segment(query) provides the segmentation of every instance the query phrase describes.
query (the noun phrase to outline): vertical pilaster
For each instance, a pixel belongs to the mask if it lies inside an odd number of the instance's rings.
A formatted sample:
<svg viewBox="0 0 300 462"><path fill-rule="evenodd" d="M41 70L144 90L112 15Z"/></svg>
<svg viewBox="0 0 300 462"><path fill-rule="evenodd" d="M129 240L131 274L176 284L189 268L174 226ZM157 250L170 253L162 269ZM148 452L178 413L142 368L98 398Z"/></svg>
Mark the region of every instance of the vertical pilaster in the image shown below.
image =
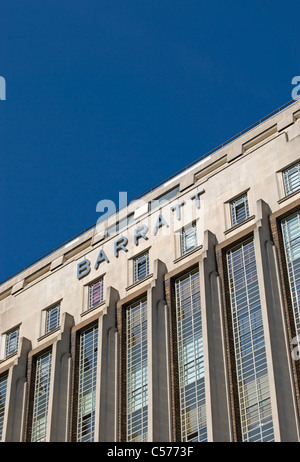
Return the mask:
<svg viewBox="0 0 300 462"><path fill-rule="evenodd" d="M107 303L102 316L99 320L99 355L97 389L97 395L99 398L98 405L99 407L96 413L95 441L106 442L110 442L117 441L117 427L116 423L117 417L117 395L116 397L118 375L117 350L116 308L116 304L119 298L118 291L110 286L107 291Z"/></svg>
<svg viewBox="0 0 300 462"><path fill-rule="evenodd" d="M205 231L204 236L204 243L202 257L199 263L203 337L205 384L208 441L218 442L225 441L231 441L231 431L229 405L228 381L226 372L225 341L222 311L222 297L220 287L220 280L216 268L215 250L216 240L215 236L209 231Z"/></svg>
<svg viewBox="0 0 300 462"><path fill-rule="evenodd" d="M166 442L171 441L170 398L170 358L169 354L168 315L164 291L164 276L166 273L166 267L164 263L159 260L155 260L154 265L154 277L149 292L149 337L149 346L148 350L149 360L149 391L150 395L149 408L149 440L157 442L162 441Z"/></svg>
<svg viewBox="0 0 300 462"><path fill-rule="evenodd" d="M118 393L116 398L117 400L116 410L117 418L117 433L116 437L117 441L122 442L126 441L126 382L127 378L126 369L126 318L124 306L121 303L117 305L116 319L117 321L117 359L118 367L117 382L118 386L117 387Z"/></svg>
<svg viewBox="0 0 300 462"><path fill-rule="evenodd" d="M2 440L8 442L21 442L23 439L23 432L26 396L26 391L27 379L26 374L28 353L31 348L31 342L23 337L20 339L18 355L9 371L7 391L7 410L3 430Z"/></svg>
<svg viewBox="0 0 300 462"><path fill-rule="evenodd" d="M180 407L179 376L177 345L177 333L176 316L175 293L175 288L174 279L167 277L169 278L165 278L165 294L167 306L168 322L169 353L170 361L170 406L171 436L171 441L177 442L181 440L181 436Z"/></svg>

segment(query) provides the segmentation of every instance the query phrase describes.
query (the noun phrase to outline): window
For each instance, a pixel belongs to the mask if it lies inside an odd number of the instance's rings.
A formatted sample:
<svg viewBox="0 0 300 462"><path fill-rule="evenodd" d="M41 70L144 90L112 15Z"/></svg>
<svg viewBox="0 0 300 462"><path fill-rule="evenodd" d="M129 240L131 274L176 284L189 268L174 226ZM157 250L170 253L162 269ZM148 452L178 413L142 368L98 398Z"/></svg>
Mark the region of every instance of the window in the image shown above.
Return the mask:
<svg viewBox="0 0 300 462"><path fill-rule="evenodd" d="M146 252L140 255L135 258L134 259L134 282L140 281L149 275L149 254L150 253Z"/></svg>
<svg viewBox="0 0 300 462"><path fill-rule="evenodd" d="M0 442L2 438L5 411L7 388L8 375L3 375L5 376L0 377Z"/></svg>
<svg viewBox="0 0 300 462"><path fill-rule="evenodd" d="M89 309L91 309L95 307L100 303L103 301L103 278L102 278L97 281L89 285Z"/></svg>
<svg viewBox="0 0 300 462"><path fill-rule="evenodd" d="M229 291L233 329L233 336L236 364L236 371L239 402L242 437L244 442L269 441L274 441L274 434L268 378L267 361L259 287L253 238L242 243L228 251L226 255L229 281Z"/></svg>
<svg viewBox="0 0 300 462"><path fill-rule="evenodd" d="M249 219L249 210L247 194L243 194L243 195L237 198L230 203L231 209L232 226L234 226L245 221L248 217Z"/></svg>
<svg viewBox="0 0 300 462"><path fill-rule="evenodd" d="M5 355L6 357L16 352L17 352L19 340L19 328L17 328L11 331L6 334L6 346Z"/></svg>
<svg viewBox="0 0 300 462"><path fill-rule="evenodd" d="M187 227L184 227L182 231L181 241L181 245L182 255L184 255L191 251L197 247L197 234L196 223L194 222L193 224Z"/></svg>
<svg viewBox="0 0 300 462"><path fill-rule="evenodd" d="M290 167L283 171L283 177L286 196L300 189L300 164L298 161L298 163Z"/></svg>
<svg viewBox="0 0 300 462"><path fill-rule="evenodd" d="M59 327L60 323L60 305L58 304L46 310L46 333L49 333Z"/></svg>
<svg viewBox="0 0 300 462"><path fill-rule="evenodd" d="M293 309L293 313L296 331L299 339L300 333L300 212L293 214L282 221L281 225L282 225L284 245L287 268L288 275Z"/></svg>
<svg viewBox="0 0 300 462"><path fill-rule="evenodd" d="M31 441L36 442L42 442L46 441L47 424L48 418L48 413L50 390L51 367L52 357L52 351L50 350L36 358L36 364L35 385L34 394L34 401L32 425L32 432Z"/></svg>
<svg viewBox="0 0 300 462"><path fill-rule="evenodd" d="M77 442L94 442L95 418L96 384L97 372L98 350L98 329L97 325L95 325L81 332L80 337L79 368L78 410L77 425Z"/></svg>
<svg viewBox="0 0 300 462"><path fill-rule="evenodd" d="M194 270L179 278L175 282L176 304L177 329L178 349L179 377L180 401L181 429L183 442L202 441L207 441L207 427L205 401L204 367L203 350L202 324L200 294L200 282L198 270Z"/></svg>
<svg viewBox="0 0 300 462"><path fill-rule="evenodd" d="M143 442L147 441L148 433L148 386L147 339L147 299L142 299L128 307L126 319L127 343L127 441L134 442Z"/></svg>

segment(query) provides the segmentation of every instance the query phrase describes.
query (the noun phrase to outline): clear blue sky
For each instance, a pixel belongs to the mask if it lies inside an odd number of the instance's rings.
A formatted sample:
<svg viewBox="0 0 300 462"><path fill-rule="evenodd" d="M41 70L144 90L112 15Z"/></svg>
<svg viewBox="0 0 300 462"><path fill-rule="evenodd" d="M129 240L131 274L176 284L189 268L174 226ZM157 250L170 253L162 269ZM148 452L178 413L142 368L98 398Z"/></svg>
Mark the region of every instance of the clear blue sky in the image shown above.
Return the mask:
<svg viewBox="0 0 300 462"><path fill-rule="evenodd" d="M140 195L229 138L290 100L293 76L300 75L299 1L255 0L248 1L154 0L16 0L2 2L0 14L0 75L6 79L6 101L0 101L0 171L1 223L0 282L83 230L97 222L96 204L103 199L117 201L119 191L127 191L129 201Z"/></svg>

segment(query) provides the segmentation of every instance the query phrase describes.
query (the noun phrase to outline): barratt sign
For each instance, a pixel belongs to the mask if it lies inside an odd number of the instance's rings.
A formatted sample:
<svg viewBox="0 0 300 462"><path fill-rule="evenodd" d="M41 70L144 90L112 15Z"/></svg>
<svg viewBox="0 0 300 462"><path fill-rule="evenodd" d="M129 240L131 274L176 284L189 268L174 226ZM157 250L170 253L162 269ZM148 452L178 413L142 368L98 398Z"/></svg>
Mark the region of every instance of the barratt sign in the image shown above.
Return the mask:
<svg viewBox="0 0 300 462"><path fill-rule="evenodd" d="M201 202L200 197L204 190L202 190L188 197L188 199L178 201L176 204L172 204L168 207L159 204L160 212L151 214L147 218L150 223L143 223L136 227L127 227L126 231L130 233L133 237L132 241L135 246L137 246L141 240L146 240L149 238L149 234L156 236L161 228L167 233L170 233L170 223L172 218L170 214L174 217L173 220L180 226L175 232L181 232L182 227L190 224L193 219L195 208L199 210L204 208L200 204ZM87 257L77 264L77 278L81 279L88 275L92 269L98 270L101 264L110 263L108 256L103 248L99 251L96 261L92 263ZM113 257L118 259L120 252L127 252L129 243L128 238L123 230L122 235L115 240L113 244ZM161 210L163 206L165 210Z"/></svg>

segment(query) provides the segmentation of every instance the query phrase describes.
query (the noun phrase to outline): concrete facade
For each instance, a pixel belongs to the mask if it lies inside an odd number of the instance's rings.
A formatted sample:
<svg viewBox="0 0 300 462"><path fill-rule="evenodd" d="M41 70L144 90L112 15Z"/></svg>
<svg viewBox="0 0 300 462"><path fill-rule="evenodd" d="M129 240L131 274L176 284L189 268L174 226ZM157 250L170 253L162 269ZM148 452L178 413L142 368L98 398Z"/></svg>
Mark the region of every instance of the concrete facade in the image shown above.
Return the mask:
<svg viewBox="0 0 300 462"><path fill-rule="evenodd" d="M299 441L300 398L299 393L299 364L291 356L296 331L291 313L291 299L279 220L300 209L300 190L286 195L282 172L300 159L300 102L295 102L267 118L256 126L167 181L124 209L81 235L0 285L0 378L7 376L7 387L3 417L2 441L31 441L31 437L35 376L35 359L44 351L52 350L52 362L47 423L46 441L76 441L78 389L78 336L83 329L93 324L98 326L98 352L95 415L94 441L126 441L126 321L124 314L127 307L142 297L147 298L148 441L181 441L180 405L179 397L174 280L194 267L199 270L203 337L203 356L205 376L205 400L208 441L242 441L238 401L235 359L225 251L250 236L254 242L264 334L275 441ZM245 193L248 199L249 212L246 219L233 226L231 219L231 201ZM181 251L182 228L196 222L197 245L184 256ZM134 282L134 258L144 252L149 252L149 270L144 278ZM103 277L103 299L94 309L88 309L89 285ZM45 309L60 304L60 325L48 334L45 330ZM13 354L5 355L6 335L16 328L19 332L18 348ZM105 229L131 215L128 226L108 236ZM177 193L170 199L150 209L149 203L175 188Z"/></svg>

